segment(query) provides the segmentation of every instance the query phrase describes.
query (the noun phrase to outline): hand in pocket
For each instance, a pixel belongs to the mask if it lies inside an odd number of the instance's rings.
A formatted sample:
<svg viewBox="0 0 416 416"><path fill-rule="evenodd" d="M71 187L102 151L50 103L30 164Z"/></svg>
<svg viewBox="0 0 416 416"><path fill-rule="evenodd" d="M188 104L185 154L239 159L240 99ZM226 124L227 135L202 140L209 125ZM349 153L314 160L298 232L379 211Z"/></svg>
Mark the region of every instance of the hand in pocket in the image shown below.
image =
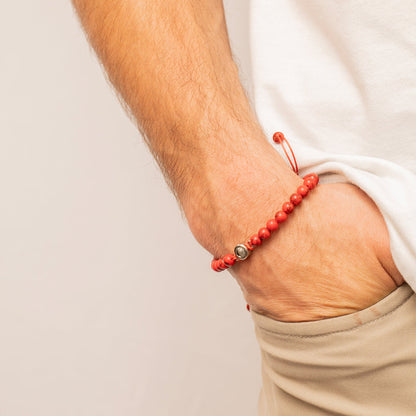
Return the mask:
<svg viewBox="0 0 416 416"><path fill-rule="evenodd" d="M318 185L271 238L246 261L236 264L229 270L239 283L246 300L254 311L282 321L309 321L343 315L361 310L379 301L393 291L403 280L392 259L387 228L383 216L373 201L364 191L352 184L335 183Z"/></svg>

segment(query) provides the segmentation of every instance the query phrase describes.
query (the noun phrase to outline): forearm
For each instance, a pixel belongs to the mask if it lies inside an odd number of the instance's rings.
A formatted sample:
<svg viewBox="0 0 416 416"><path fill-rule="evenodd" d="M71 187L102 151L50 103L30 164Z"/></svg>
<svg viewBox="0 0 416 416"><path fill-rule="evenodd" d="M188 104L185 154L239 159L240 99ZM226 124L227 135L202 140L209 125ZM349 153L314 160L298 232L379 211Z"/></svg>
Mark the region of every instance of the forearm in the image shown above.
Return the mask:
<svg viewBox="0 0 416 416"><path fill-rule="evenodd" d="M110 79L129 108L162 170L171 188L184 208L188 218L193 217L200 200L210 198L210 193L235 185L251 187L260 182L267 183L273 181L276 191L286 195L290 186L285 184L293 179L293 173L265 137L240 83L237 68L232 58L221 0L154 0L150 1L124 0L72 0L91 43L103 64ZM234 195L230 204L238 204Z"/></svg>
<svg viewBox="0 0 416 416"><path fill-rule="evenodd" d="M238 72L230 50L221 0L73 0L84 27L113 84L130 110L182 207L194 236L209 251L218 257L232 250L235 244L251 236L274 215L302 181L291 169L265 137L239 81ZM392 289L391 276L396 273L388 245L388 234L380 215L366 195L358 194L345 184L337 187L327 184L315 191L279 232L278 238L272 238L247 262L237 264L229 271L236 276L249 304L279 319L315 319L320 316L333 316L340 313L340 305L347 304L349 310L357 310ZM377 244L373 233L356 238L374 227L384 244ZM377 261L387 253L391 268Z"/></svg>

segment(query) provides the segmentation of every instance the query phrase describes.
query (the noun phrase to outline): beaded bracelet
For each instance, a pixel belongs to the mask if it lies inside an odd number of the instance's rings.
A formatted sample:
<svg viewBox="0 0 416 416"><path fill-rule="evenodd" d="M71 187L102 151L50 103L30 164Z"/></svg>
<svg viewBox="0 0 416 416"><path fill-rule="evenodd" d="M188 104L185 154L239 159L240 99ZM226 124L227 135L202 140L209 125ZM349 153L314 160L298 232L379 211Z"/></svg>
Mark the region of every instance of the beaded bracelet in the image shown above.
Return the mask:
<svg viewBox="0 0 416 416"><path fill-rule="evenodd" d="M255 248L260 246L262 242L270 237L272 232L278 230L279 224L287 220L288 215L293 212L295 207L299 205L308 194L310 190L313 190L317 185L319 181L319 176L315 173L310 173L303 177L304 183L297 188L296 192L291 195L288 202L283 203L281 210L277 211L275 218L267 221L266 226L259 229L259 231L243 243L237 244L234 249L234 253L227 254L221 258L217 259L214 258L211 262L211 268L215 271L219 272L227 269L232 266L238 261L242 261L248 258ZM298 174L298 168L295 156L291 147L283 133L278 132L273 135L273 139L276 143L283 144L284 140L288 145L294 158L295 166L292 163L285 149L284 150L294 171Z"/></svg>

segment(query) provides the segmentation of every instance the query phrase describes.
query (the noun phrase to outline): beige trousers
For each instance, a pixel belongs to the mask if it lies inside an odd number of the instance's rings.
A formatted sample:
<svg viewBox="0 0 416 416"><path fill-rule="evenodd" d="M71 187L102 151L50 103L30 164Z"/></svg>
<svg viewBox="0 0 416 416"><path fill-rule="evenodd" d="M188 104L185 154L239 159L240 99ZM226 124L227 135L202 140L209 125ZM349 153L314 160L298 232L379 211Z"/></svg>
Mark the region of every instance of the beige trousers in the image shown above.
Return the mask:
<svg viewBox="0 0 416 416"><path fill-rule="evenodd" d="M252 311L257 340L261 349L263 386L259 397L258 416L318 416L328 415L363 416L416 416L416 295L407 284L403 284L384 299L365 310L348 315L311 322L287 323L278 321Z"/></svg>

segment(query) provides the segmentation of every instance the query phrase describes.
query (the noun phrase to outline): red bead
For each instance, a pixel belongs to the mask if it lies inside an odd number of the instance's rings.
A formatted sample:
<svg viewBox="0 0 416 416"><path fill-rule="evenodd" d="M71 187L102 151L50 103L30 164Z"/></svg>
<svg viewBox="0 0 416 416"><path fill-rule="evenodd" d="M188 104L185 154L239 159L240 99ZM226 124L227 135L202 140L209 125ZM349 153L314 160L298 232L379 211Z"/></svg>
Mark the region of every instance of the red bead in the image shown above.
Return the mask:
<svg viewBox="0 0 416 416"><path fill-rule="evenodd" d="M308 187L304 185L300 185L297 189L297 193L301 195L303 197L307 196L309 192L309 188Z"/></svg>
<svg viewBox="0 0 416 416"><path fill-rule="evenodd" d="M216 271L216 272L220 272L221 270L219 268L218 259L214 260L212 260L211 265L212 269Z"/></svg>
<svg viewBox="0 0 416 416"><path fill-rule="evenodd" d="M304 180L304 185L310 190L314 189L316 186L316 184L314 180L310 178L308 178Z"/></svg>
<svg viewBox="0 0 416 416"><path fill-rule="evenodd" d="M231 266L235 264L236 260L236 259L235 255L231 254L228 254L224 256L223 260L226 265L231 267Z"/></svg>
<svg viewBox="0 0 416 416"><path fill-rule="evenodd" d="M216 272L220 272L221 271L220 266L220 259L216 259L218 260L215 260L215 270Z"/></svg>
<svg viewBox="0 0 416 416"><path fill-rule="evenodd" d="M313 180L316 184L319 182L319 176L315 173L311 173L306 175L305 175L303 179L304 179L304 180L309 178Z"/></svg>
<svg viewBox="0 0 416 416"><path fill-rule="evenodd" d="M293 205L297 206L298 205L302 202L302 196L300 194L296 193L295 193L290 196L290 201Z"/></svg>
<svg viewBox="0 0 416 416"><path fill-rule="evenodd" d="M284 211L279 211L275 214L275 218L278 223L282 223L282 222L286 221L287 217L287 213Z"/></svg>
<svg viewBox="0 0 416 416"><path fill-rule="evenodd" d="M282 209L286 214L290 214L292 211L293 213L294 207L293 203L289 202L285 202L282 207Z"/></svg>
<svg viewBox="0 0 416 416"><path fill-rule="evenodd" d="M271 219L267 222L266 226L268 230L272 232L273 231L277 230L279 225L276 219Z"/></svg>
<svg viewBox="0 0 416 416"><path fill-rule="evenodd" d="M304 185L308 186L308 188L312 189L317 185L319 181L319 177L317 174L313 173L307 175L303 178L304 180ZM312 181L313 183L313 188L310 188L306 182L307 181Z"/></svg>
<svg viewBox="0 0 416 416"><path fill-rule="evenodd" d="M248 303L247 306L246 306L248 311L250 311L250 307Z"/></svg>
<svg viewBox="0 0 416 416"><path fill-rule="evenodd" d="M228 267L225 263L223 259L220 259L218 262L218 268L221 270L226 270Z"/></svg>
<svg viewBox="0 0 416 416"><path fill-rule="evenodd" d="M283 133L279 132L275 132L273 135L273 138L274 142L279 143L279 145L282 141L284 136Z"/></svg>
<svg viewBox="0 0 416 416"><path fill-rule="evenodd" d="M259 235L256 234L254 235L250 238L250 241L251 245L256 246L257 246L261 245L262 241L259 236Z"/></svg>
<svg viewBox="0 0 416 416"><path fill-rule="evenodd" d="M270 231L267 228L263 227L265 228L261 228L258 232L258 236L263 240L269 238L271 235Z"/></svg>

